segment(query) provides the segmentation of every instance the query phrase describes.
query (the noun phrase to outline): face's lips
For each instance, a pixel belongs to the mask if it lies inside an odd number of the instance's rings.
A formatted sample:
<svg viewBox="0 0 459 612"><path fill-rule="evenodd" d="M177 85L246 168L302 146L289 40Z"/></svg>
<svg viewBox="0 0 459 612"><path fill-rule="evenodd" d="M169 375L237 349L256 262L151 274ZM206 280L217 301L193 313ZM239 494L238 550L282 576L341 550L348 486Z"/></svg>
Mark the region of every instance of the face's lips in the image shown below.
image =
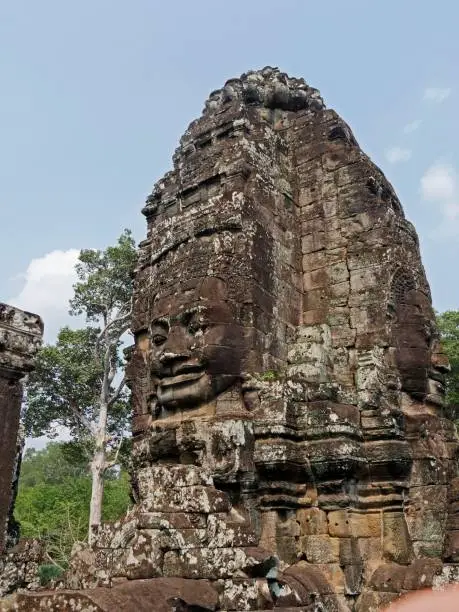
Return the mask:
<svg viewBox="0 0 459 612"><path fill-rule="evenodd" d="M161 378L159 385L160 388L182 384L197 380L201 378L205 374L205 370L201 369L197 370L193 367L193 371L190 371L177 374L173 376L169 376Z"/></svg>
<svg viewBox="0 0 459 612"><path fill-rule="evenodd" d="M438 379L431 378L431 380L433 380L435 382L437 390L440 393L445 393L446 391L446 389L443 383L437 380Z"/></svg>
<svg viewBox="0 0 459 612"><path fill-rule="evenodd" d="M431 368L428 373L431 378L441 381L444 380L445 376L444 372L439 369L435 368Z"/></svg>
<svg viewBox="0 0 459 612"><path fill-rule="evenodd" d="M193 373L202 372L204 368L202 364L194 363L190 363L184 362L186 363L178 364L172 366L171 371L173 376L186 373Z"/></svg>
<svg viewBox="0 0 459 612"><path fill-rule="evenodd" d="M443 371L439 369L434 367L428 372L428 378L435 381L439 387L443 390L445 389L445 375Z"/></svg>

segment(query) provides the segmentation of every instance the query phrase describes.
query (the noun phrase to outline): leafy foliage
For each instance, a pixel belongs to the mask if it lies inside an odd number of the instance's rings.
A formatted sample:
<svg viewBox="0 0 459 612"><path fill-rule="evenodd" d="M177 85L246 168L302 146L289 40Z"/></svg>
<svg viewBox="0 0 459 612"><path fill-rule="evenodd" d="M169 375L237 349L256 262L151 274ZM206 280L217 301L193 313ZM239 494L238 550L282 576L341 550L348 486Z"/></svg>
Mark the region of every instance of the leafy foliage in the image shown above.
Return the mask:
<svg viewBox="0 0 459 612"><path fill-rule="evenodd" d="M88 537L92 540L94 528L101 522L102 495L106 473L116 464L120 464L120 454L127 446L123 441L129 418L129 403L125 384L122 340L130 325L133 273L137 257L134 240L129 230L124 230L116 245L103 250L81 250L76 268L78 281L74 286L74 296L70 303L70 315L85 315L88 326L81 329L61 328L55 344L42 347L36 359L36 370L30 375L27 387L27 409L24 415L25 432L27 436L58 435L61 426L69 429L73 439L72 452L89 458L92 481L92 493L89 504Z"/></svg>
<svg viewBox="0 0 459 612"><path fill-rule="evenodd" d="M34 437L45 435L52 437L58 436L60 426L69 428L73 439L79 441L89 454L91 443L88 429L97 417L99 396L103 377L103 357L97 348L99 329L91 327L75 330L65 327L60 330L55 344L44 346L38 353L35 363L35 371L30 374L27 387L27 408L23 419L26 435ZM109 413L107 431L113 439L127 428L129 413L127 392L123 389ZM112 358L117 368L122 365L117 349L120 342L114 349Z"/></svg>
<svg viewBox="0 0 459 612"><path fill-rule="evenodd" d="M449 405L455 407L455 412L459 411L459 311L450 310L437 315L437 323L440 329L442 344L450 362L451 370L447 377L446 384L447 393L446 398Z"/></svg>
<svg viewBox="0 0 459 612"><path fill-rule="evenodd" d="M97 322L101 318L106 324L110 322L110 314L118 310L123 314L125 306L130 303L132 292L133 272L136 261L135 243L129 230L124 230L115 247L108 247L105 251L85 249L81 251L76 269L79 281L74 287L74 298L70 301L71 313L76 315L85 314L88 321Z"/></svg>
<svg viewBox="0 0 459 612"><path fill-rule="evenodd" d="M57 435L56 425L68 426L74 435L78 435L82 428L81 417L91 418L90 412L96 399L102 376L102 364L95 354L98 330L93 328L74 330L64 326L59 332L56 344L44 346L38 354L35 363L35 370L29 377L27 390L28 406L24 419L25 430L28 436L40 436L46 434Z"/></svg>
<svg viewBox="0 0 459 612"><path fill-rule="evenodd" d="M63 574L63 568L58 566L54 564L44 564L39 567L39 571L40 585L45 586L51 582L49 581L56 579Z"/></svg>
<svg viewBox="0 0 459 612"><path fill-rule="evenodd" d="M28 448L25 452L22 461L20 479L20 485L21 489L29 489L41 484L52 485L56 485L60 484L67 479L76 479L88 476L88 465L84 458L80 456L76 458L68 454L68 448L72 446L72 443L64 442L49 442L44 450L37 450L34 448Z"/></svg>
<svg viewBox="0 0 459 612"><path fill-rule="evenodd" d="M65 566L74 542L84 540L86 536L91 490L91 481L87 460L76 461L74 456L70 461L68 456L69 447L68 443L49 442L44 450L27 449L23 459L18 494L15 507L15 517L21 524L21 534L25 537L39 537L47 543L47 549L52 559L61 566ZM103 516L104 520L113 521L124 515L130 503L129 492L129 480L126 472L111 472L106 477L104 496Z"/></svg>
<svg viewBox="0 0 459 612"><path fill-rule="evenodd" d="M279 373L273 370L268 370L266 371L261 373L260 378L263 381L271 382L276 381L280 377Z"/></svg>

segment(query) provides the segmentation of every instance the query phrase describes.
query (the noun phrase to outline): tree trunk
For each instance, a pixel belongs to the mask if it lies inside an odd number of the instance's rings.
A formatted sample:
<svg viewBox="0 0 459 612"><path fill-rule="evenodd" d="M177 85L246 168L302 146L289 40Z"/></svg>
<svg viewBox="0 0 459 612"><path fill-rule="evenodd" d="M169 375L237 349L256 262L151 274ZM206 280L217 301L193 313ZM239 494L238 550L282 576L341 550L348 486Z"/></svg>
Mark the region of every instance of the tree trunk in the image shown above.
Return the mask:
<svg viewBox="0 0 459 612"><path fill-rule="evenodd" d="M107 341L103 362L104 364L104 372L99 401L100 408L97 426L92 430L95 444L93 458L91 462L92 484L91 498L89 512L88 542L91 546L94 543L96 530L101 525L103 495L104 487L104 475L107 468L106 455L106 432L108 417L108 410L111 402L115 401L121 390L124 383L124 379L111 399L110 398L110 388L117 370L112 364L113 351L116 350L116 345ZM109 324L108 320L104 317L105 332Z"/></svg>
<svg viewBox="0 0 459 612"><path fill-rule="evenodd" d="M104 486L104 476L106 465L106 432L108 409L107 401L103 401L100 406L99 419L97 426L95 437L95 446L93 458L91 462L92 484L91 498L89 512L88 543L93 545L95 538L95 531L101 523L102 513L102 506Z"/></svg>
<svg viewBox="0 0 459 612"><path fill-rule="evenodd" d="M105 454L104 446L102 444L102 448L96 448L91 464L92 480L92 486L89 513L89 517L88 540L89 544L93 544L94 540L95 530L101 523L102 511L102 505L104 486L104 476Z"/></svg>

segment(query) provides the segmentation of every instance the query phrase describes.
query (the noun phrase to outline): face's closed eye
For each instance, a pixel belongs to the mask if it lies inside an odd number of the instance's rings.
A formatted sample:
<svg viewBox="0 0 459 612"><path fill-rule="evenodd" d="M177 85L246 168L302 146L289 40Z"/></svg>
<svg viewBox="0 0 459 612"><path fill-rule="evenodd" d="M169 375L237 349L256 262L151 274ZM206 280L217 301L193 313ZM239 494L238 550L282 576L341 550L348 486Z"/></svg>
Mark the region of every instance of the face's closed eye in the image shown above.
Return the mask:
<svg viewBox="0 0 459 612"><path fill-rule="evenodd" d="M161 320L153 322L151 330L151 337L152 341L155 346L160 346L165 343L169 334L169 323L165 320Z"/></svg>
<svg viewBox="0 0 459 612"><path fill-rule="evenodd" d="M157 346L159 346L165 342L167 338L167 337L165 334L161 333L153 333L152 338L153 343Z"/></svg>

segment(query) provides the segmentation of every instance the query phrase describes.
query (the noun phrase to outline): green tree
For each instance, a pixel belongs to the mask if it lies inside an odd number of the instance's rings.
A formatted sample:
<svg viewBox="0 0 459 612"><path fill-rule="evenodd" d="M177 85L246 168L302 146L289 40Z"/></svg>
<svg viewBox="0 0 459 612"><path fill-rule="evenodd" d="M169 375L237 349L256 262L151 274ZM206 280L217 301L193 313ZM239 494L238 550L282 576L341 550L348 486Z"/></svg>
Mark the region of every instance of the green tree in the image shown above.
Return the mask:
<svg viewBox="0 0 459 612"><path fill-rule="evenodd" d="M441 336L442 344L450 362L451 370L446 379L446 401L456 414L459 408L459 311L450 310L437 315L437 322Z"/></svg>
<svg viewBox="0 0 459 612"><path fill-rule="evenodd" d="M21 468L20 485L21 489L29 489L37 485L44 483L51 485L59 484L68 478L73 479L88 476L88 462L84 458L80 456L76 459L72 456L72 452L66 451L73 444L69 442L53 442L48 443L45 449L41 450L37 450L34 448L27 448L23 456Z"/></svg>
<svg viewBox="0 0 459 612"><path fill-rule="evenodd" d="M91 478L87 461L81 456L77 462L70 443L49 442L44 450L28 449L24 455L18 494L15 507L15 517L20 521L22 534L27 537L38 537L46 542L49 555L58 566L65 567L73 544L86 536L89 513L89 503L91 495ZM126 472L112 471L107 474L104 493L103 516L104 520L116 520L125 513L129 505L129 484Z"/></svg>
<svg viewBox="0 0 459 612"><path fill-rule="evenodd" d="M36 359L36 369L30 376L27 385L27 408L24 419L26 434L30 436L57 435L60 427L64 426L70 429L73 441L90 456L91 488L88 523L88 541L92 543L94 528L101 523L104 482L104 474L116 464L127 426L129 411L123 371L122 337L129 329L131 315L132 281L136 257L135 243L129 230L125 230L115 245L103 250L82 250L76 267L78 281L74 286L74 296L70 302L70 314L86 316L86 328L73 330L66 326L60 330L56 343L42 348Z"/></svg>

